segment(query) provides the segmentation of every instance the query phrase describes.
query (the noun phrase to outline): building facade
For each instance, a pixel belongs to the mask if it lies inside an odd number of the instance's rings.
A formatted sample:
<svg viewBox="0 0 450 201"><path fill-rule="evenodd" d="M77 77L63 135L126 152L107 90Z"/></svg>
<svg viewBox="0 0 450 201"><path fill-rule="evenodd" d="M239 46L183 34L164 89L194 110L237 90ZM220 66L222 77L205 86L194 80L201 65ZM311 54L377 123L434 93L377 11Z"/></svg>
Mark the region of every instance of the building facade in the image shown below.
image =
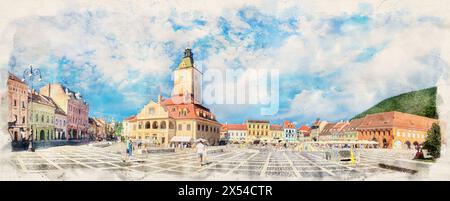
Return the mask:
<svg viewBox="0 0 450 201"><path fill-rule="evenodd" d="M286 129L279 125L270 125L270 132L271 142L274 143L285 141L286 141Z"/></svg>
<svg viewBox="0 0 450 201"><path fill-rule="evenodd" d="M284 133L284 137L285 141L292 142L297 141L298 137L296 126L294 123L288 121L284 121L283 124Z"/></svg>
<svg viewBox="0 0 450 201"><path fill-rule="evenodd" d="M305 125L303 125L298 129L297 134L298 132L298 140L302 142L310 141L311 140L310 136L311 130L311 128Z"/></svg>
<svg viewBox="0 0 450 201"><path fill-rule="evenodd" d="M126 138L131 137L131 134L134 129L135 132L136 128L135 130L136 127L134 123L136 119L137 119L135 115L128 117L123 120L123 124L122 135L123 136Z"/></svg>
<svg viewBox="0 0 450 201"><path fill-rule="evenodd" d="M224 139L230 143L241 143L246 142L247 136L247 126L244 124L226 124L222 126L223 136Z"/></svg>
<svg viewBox="0 0 450 201"><path fill-rule="evenodd" d="M28 89L29 91L28 85L19 78L10 72L8 75L7 86L8 90L7 94L8 116L9 131L11 135L12 141L19 141L23 139L27 139L30 133L28 128L29 123L28 116L28 108L29 102Z"/></svg>
<svg viewBox="0 0 450 201"><path fill-rule="evenodd" d="M333 127L337 124L335 123L326 123L322 130L321 131L318 136L317 141L331 141L332 139L332 133L333 133L332 131Z"/></svg>
<svg viewBox="0 0 450 201"><path fill-rule="evenodd" d="M55 103L66 113L67 119L67 137L70 139L87 139L89 135L88 132L89 125L88 121L88 117L89 109L88 105L81 95L80 93L71 91L71 90L64 86L56 83L57 84L48 84L40 89L40 93L45 96L52 98Z"/></svg>
<svg viewBox="0 0 450 201"><path fill-rule="evenodd" d="M54 103L55 109L55 123L54 121L55 127L55 139L62 140L67 140L67 116L65 112L60 108L58 107L56 103Z"/></svg>
<svg viewBox="0 0 450 201"><path fill-rule="evenodd" d="M214 114L207 108L201 105L201 84L202 76L194 64L193 55L190 49L186 49L181 62L174 74L174 83L173 94L171 98L165 99L159 95L157 101L152 100L142 108L133 120L127 120L129 132L130 137L145 140L153 144L167 146L191 145L195 140L202 138L206 140L211 145L215 145L219 143L221 125L216 119Z"/></svg>
<svg viewBox="0 0 450 201"><path fill-rule="evenodd" d="M317 119L313 124L311 127L310 137L310 141L318 141L319 137L319 135L323 130L328 123L329 122L323 121L322 121L319 119Z"/></svg>
<svg viewBox="0 0 450 201"><path fill-rule="evenodd" d="M362 121L358 129L358 140L365 140L378 142L379 147L382 148L407 149L412 148L416 145L422 144L426 139L427 135L427 131L431 128L432 124L437 122L438 120L416 115L394 111L392 112L386 112L366 115L361 121Z"/></svg>
<svg viewBox="0 0 450 201"><path fill-rule="evenodd" d="M343 128L341 133L340 134L340 140L347 141L357 141L358 139L358 129L362 122L362 119L353 119Z"/></svg>
<svg viewBox="0 0 450 201"><path fill-rule="evenodd" d="M342 122L337 122L335 126L334 127L330 129L331 133L331 140L338 141L342 141L344 138L344 133L345 135L344 128L349 125L349 122L347 121L340 121Z"/></svg>
<svg viewBox="0 0 450 201"><path fill-rule="evenodd" d="M55 111L56 109L49 97L44 96L34 91L32 91L30 95L32 100L31 104L29 108L29 112L30 130L32 130L32 134L34 138L34 140L39 141L46 141L55 139L55 123L54 125L55 117Z"/></svg>
<svg viewBox="0 0 450 201"><path fill-rule="evenodd" d="M96 117L90 118L90 116L88 120L89 124L89 130L88 128L89 137L90 139L99 141L103 140L107 138L107 134L109 126L105 120L100 118L94 118Z"/></svg>
<svg viewBox="0 0 450 201"><path fill-rule="evenodd" d="M247 125L248 137L249 141L250 141L257 144L261 142L268 142L271 140L270 133L270 123L269 121L261 120L248 120L246 124Z"/></svg>

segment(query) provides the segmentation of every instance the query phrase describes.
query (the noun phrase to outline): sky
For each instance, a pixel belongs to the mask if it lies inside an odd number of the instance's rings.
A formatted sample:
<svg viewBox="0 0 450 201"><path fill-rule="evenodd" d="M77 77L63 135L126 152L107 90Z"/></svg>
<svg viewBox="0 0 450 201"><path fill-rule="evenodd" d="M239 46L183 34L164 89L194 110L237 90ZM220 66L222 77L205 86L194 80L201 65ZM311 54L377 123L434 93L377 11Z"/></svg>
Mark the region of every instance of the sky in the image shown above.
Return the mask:
<svg viewBox="0 0 450 201"><path fill-rule="evenodd" d="M192 47L195 61L204 71L214 69L224 70L229 69L275 69L279 71L279 110L275 115L265 116L260 114L260 109L265 105L239 104L226 105L218 104L207 104L221 123L241 123L248 119L265 119L277 124L286 119L299 124L310 124L317 118L330 121L346 120L386 98L406 92L435 86L448 64L441 56L444 37L448 34L449 20L443 13L449 13L436 1L423 5L416 1L345 1L338 3L334 1L267 1L161 1L113 1L94 3L83 1L74 1L47 8L45 3L38 4L51 11L46 13L28 14L7 22L2 41L8 41L10 49L0 65L19 76L30 64L42 70L43 82L34 84L39 87L48 82L59 82L82 94L90 105L90 116L120 119L136 114L150 99L156 100L158 94L170 96L172 86L172 72L176 69L186 47Z"/></svg>

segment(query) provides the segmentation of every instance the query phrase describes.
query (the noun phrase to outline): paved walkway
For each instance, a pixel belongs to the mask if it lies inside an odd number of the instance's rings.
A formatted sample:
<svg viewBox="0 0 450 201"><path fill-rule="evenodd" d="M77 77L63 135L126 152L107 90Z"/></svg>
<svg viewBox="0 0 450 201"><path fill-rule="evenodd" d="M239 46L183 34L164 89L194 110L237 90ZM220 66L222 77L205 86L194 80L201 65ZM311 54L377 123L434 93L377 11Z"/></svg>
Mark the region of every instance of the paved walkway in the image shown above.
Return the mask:
<svg viewBox="0 0 450 201"><path fill-rule="evenodd" d="M344 180L362 180L377 174L395 173L394 171L380 168L377 164L383 160L392 160L400 158L409 158L412 153L392 150L366 150L361 153L361 160L357 165L349 162L336 162L325 160L324 152L307 152L273 151L231 148L221 152L208 153L206 157L208 165L200 166L195 153L187 151L182 152L135 155L131 161L123 162L124 155L120 145L116 145L104 148L84 145L86 146L73 146L57 147L29 152L16 152L11 161L15 168L25 173L40 173L63 172L69 170L107 170L122 174L127 173L140 176L131 179L141 178L152 179L151 175L169 175L176 179L184 178L189 179L220 179L235 178L262 180L266 179L299 180L333 179Z"/></svg>

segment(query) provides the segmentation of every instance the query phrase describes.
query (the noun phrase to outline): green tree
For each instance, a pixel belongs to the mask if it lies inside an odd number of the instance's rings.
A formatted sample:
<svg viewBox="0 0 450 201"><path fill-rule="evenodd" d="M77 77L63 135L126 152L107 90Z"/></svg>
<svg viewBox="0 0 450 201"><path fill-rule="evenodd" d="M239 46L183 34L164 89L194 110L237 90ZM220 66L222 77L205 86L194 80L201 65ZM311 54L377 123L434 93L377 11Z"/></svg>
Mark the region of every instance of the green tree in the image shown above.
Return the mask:
<svg viewBox="0 0 450 201"><path fill-rule="evenodd" d="M119 136L117 137L121 136L122 130L123 130L123 126L121 122L116 124L114 132L116 136Z"/></svg>
<svg viewBox="0 0 450 201"><path fill-rule="evenodd" d="M440 157L441 139L440 127L437 123L433 123L432 127L427 133L427 138L424 144L424 146L423 148L428 150L428 153L434 158L438 158Z"/></svg>

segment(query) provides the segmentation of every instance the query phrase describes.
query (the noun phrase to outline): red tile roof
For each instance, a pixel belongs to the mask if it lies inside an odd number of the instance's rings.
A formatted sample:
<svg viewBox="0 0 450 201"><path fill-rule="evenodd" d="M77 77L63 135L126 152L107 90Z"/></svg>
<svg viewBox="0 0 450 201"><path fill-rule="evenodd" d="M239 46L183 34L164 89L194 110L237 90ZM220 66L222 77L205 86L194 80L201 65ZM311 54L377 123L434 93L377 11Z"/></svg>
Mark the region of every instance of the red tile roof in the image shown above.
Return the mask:
<svg viewBox="0 0 450 201"><path fill-rule="evenodd" d="M123 120L126 121L133 121L137 119L137 116L135 115L128 117L125 119Z"/></svg>
<svg viewBox="0 0 450 201"><path fill-rule="evenodd" d="M296 128L295 124L293 124L293 123L286 120L283 122L283 127L286 128Z"/></svg>
<svg viewBox="0 0 450 201"><path fill-rule="evenodd" d="M332 128L338 123L327 123L324 127L320 134L319 135L319 136L330 135L331 135L332 131Z"/></svg>
<svg viewBox="0 0 450 201"><path fill-rule="evenodd" d="M394 111L390 112L386 112L366 115L363 119L361 125L358 127L361 129L369 129L386 128L390 128L394 127L399 128L419 130L423 131L427 131L431 126L435 122L438 120L421 116L410 114Z"/></svg>
<svg viewBox="0 0 450 201"><path fill-rule="evenodd" d="M346 127L349 123L350 122L345 121L344 122L340 122L336 123L336 124L332 129L331 128L332 132L338 132L342 131L342 129Z"/></svg>
<svg viewBox="0 0 450 201"><path fill-rule="evenodd" d="M279 125L270 125L270 130L283 130L283 128Z"/></svg>
<svg viewBox="0 0 450 201"><path fill-rule="evenodd" d="M350 121L348 125L347 125L341 130L344 132L356 131L359 127L361 124L363 119L361 118L359 119L354 119Z"/></svg>
<svg viewBox="0 0 450 201"><path fill-rule="evenodd" d="M311 128L305 125L303 125L298 129L299 131L310 132L311 130Z"/></svg>
<svg viewBox="0 0 450 201"><path fill-rule="evenodd" d="M221 131L236 130L247 130L247 125L245 124L226 124L224 125L223 125L221 129L223 130Z"/></svg>
<svg viewBox="0 0 450 201"><path fill-rule="evenodd" d="M201 105L191 102L190 99L187 101L185 101L183 96L174 96L172 97L164 100L160 103L168 112L170 117L176 119L201 119L213 121L217 122L215 115L211 113L209 109Z"/></svg>

